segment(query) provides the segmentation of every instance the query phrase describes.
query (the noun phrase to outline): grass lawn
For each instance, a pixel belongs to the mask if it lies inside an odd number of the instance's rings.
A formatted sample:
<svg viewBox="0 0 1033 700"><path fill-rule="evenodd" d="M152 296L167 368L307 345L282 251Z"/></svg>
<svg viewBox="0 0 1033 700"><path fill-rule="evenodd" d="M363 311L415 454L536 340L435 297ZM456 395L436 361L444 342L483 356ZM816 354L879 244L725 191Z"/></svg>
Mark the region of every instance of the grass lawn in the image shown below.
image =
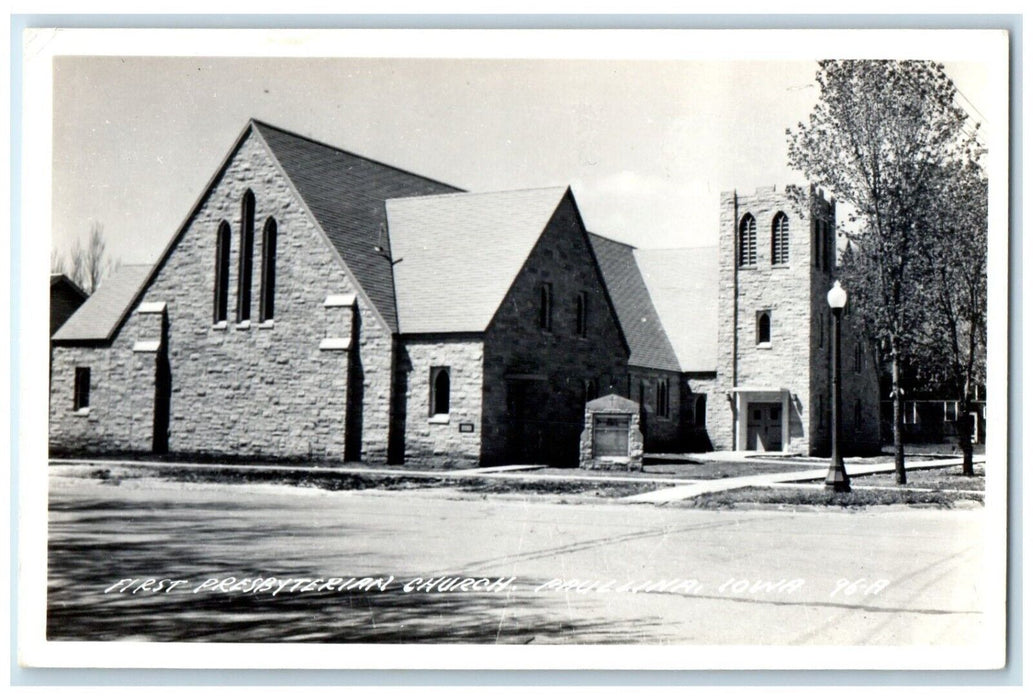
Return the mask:
<svg viewBox="0 0 1033 700"><path fill-rule="evenodd" d="M985 492L985 477L983 465L977 463L974 467L975 476L970 477L962 476L961 466L913 471L909 471L907 475L908 482L906 486L917 488L945 490L978 491ZM891 487L896 485L895 475L891 473L882 473L852 478L852 484L858 487L873 486Z"/></svg>
<svg viewBox="0 0 1033 700"><path fill-rule="evenodd" d="M334 491L375 489L392 490L451 488L462 492L490 494L516 493L593 496L603 498L619 498L662 488L671 484L653 482L646 479L635 483L582 480L577 481L545 478L530 480L479 478L449 478L445 472L440 476L423 476L367 474L340 472L313 473L309 470L296 470L284 469L272 471L243 467L225 467L199 470L191 469L159 468L147 471L129 468L110 469L104 468L94 470L87 475L117 485L121 480L150 477L185 483L269 484L322 489Z"/></svg>
<svg viewBox="0 0 1033 700"><path fill-rule="evenodd" d="M747 508L758 505L789 507L800 506L835 507L851 509L890 505L925 505L949 508L962 501L983 503L982 495L964 495L950 492L924 491L906 489L870 489L860 488L855 485L850 493L836 493L820 488L764 487L749 487L699 496L695 498L669 504L674 507L716 509Z"/></svg>

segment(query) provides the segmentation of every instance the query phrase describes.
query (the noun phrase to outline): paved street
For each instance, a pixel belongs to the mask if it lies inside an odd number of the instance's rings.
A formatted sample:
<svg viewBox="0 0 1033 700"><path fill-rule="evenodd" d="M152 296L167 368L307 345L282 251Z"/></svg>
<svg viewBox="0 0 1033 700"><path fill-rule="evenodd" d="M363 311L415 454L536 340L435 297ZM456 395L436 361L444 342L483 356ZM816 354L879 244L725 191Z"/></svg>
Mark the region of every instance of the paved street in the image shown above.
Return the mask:
<svg viewBox="0 0 1033 700"><path fill-rule="evenodd" d="M332 491L284 486L168 483L149 478L109 481L51 476L49 634L52 639L103 639L239 641L458 641L520 643L627 642L705 644L970 644L982 634L983 591L979 588L983 510L884 508L862 511L710 511L605 502L571 505L544 496L472 496L447 489L396 491ZM186 581L154 594L148 578Z"/></svg>

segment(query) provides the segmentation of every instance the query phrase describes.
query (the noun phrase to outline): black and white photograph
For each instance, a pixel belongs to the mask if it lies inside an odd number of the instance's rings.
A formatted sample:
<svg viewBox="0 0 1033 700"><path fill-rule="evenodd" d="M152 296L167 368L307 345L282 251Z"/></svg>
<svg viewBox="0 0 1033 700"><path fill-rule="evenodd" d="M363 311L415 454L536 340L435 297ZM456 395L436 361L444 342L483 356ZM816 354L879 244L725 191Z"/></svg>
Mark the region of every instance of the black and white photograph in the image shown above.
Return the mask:
<svg viewBox="0 0 1033 700"><path fill-rule="evenodd" d="M528 31L31 29L25 36L20 358L21 661L35 667L994 669L1004 664L1007 489L1008 32L981 30Z"/></svg>

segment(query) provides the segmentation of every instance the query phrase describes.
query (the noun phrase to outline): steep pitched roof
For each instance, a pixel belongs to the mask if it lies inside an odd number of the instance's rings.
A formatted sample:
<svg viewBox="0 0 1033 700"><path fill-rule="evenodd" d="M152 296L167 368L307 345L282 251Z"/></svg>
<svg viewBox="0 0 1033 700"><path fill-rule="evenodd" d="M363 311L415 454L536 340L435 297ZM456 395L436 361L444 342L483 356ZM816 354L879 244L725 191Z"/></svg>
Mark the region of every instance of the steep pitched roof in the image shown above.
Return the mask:
<svg viewBox="0 0 1033 700"><path fill-rule="evenodd" d="M401 254L390 249L384 200L395 198L461 192L456 188L310 139L254 120L253 124L317 221L383 319L393 331L397 329L395 290L392 280L391 255L396 260Z"/></svg>
<svg viewBox="0 0 1033 700"><path fill-rule="evenodd" d="M392 248L399 331L405 333L484 332L565 194L567 188L549 188L487 193L471 193L389 200L386 205Z"/></svg>
<svg viewBox="0 0 1033 700"><path fill-rule="evenodd" d="M636 260L636 250L632 246L590 233L590 240L631 352L629 365L671 371L680 371L681 365L655 307Z"/></svg>
<svg viewBox="0 0 1033 700"><path fill-rule="evenodd" d="M636 250L635 255L650 295L676 354L682 370L688 372L712 372L717 370L717 344L718 322L717 296L718 290L718 251L716 247L699 247L656 250Z"/></svg>
<svg viewBox="0 0 1033 700"><path fill-rule="evenodd" d="M57 331L52 338L55 342L68 341L105 341L110 340L115 331L130 310L131 304L146 282L153 266L146 264L140 265L121 265L105 279L97 289Z"/></svg>

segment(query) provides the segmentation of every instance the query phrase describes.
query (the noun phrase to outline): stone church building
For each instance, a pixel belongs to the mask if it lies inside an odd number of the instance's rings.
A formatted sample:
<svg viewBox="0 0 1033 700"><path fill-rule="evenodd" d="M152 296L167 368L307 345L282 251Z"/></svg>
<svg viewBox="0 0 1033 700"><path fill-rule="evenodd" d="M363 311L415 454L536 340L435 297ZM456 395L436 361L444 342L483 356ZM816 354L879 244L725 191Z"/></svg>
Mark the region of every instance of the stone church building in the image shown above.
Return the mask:
<svg viewBox="0 0 1033 700"><path fill-rule="evenodd" d="M455 464L541 463L576 466L586 401L611 393L640 403L646 451L762 450L817 454L828 450L829 316L824 300L835 269L834 205L815 193L815 215L801 219L776 191L723 195L719 248L645 251L587 232L568 187L474 194L251 120L154 266L122 265L52 337L50 444L53 453L160 453L265 459ZM843 415L848 445L860 451L878 446L878 395L872 353L845 333Z"/></svg>

